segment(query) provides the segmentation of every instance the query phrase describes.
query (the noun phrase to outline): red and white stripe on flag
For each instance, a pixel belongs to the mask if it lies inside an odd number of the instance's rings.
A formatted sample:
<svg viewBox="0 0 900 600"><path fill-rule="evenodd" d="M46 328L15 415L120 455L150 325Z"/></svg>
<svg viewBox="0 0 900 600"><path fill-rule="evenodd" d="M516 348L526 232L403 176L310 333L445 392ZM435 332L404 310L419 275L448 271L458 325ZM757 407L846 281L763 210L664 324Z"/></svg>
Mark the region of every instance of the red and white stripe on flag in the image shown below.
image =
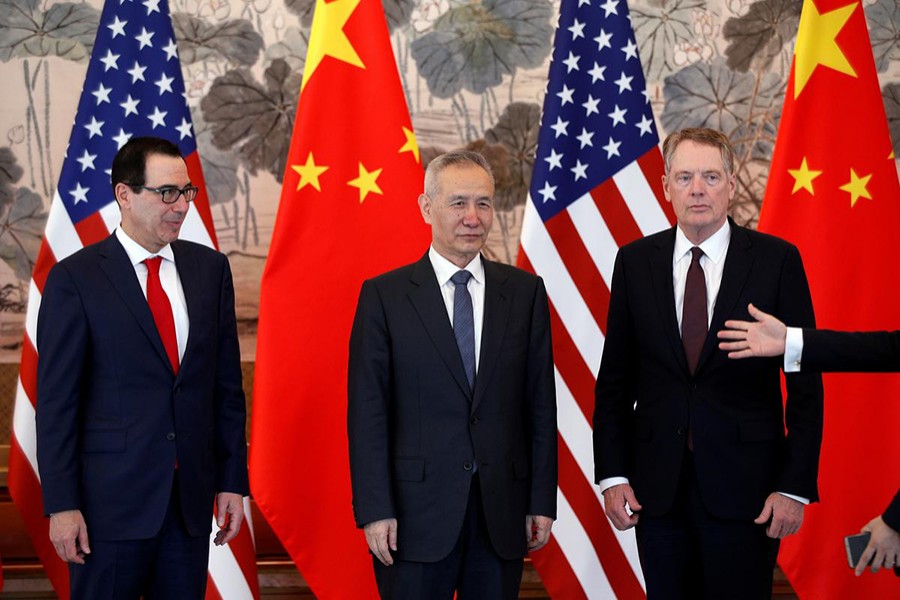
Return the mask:
<svg viewBox="0 0 900 600"><path fill-rule="evenodd" d="M518 265L543 277L549 295L558 405L559 453L558 515L549 545L531 557L552 598L645 598L645 591L633 531L620 532L605 518L602 495L594 482L592 435L595 381L602 354L614 260L619 246L672 226L675 218L662 190L663 159L625 0L589 4L580 0L562 0L529 197L526 203Z"/></svg>
<svg viewBox="0 0 900 600"><path fill-rule="evenodd" d="M47 273L56 262L110 234L119 224L119 210L112 196L109 173L114 153L133 136L152 135L167 138L177 143L187 163L191 181L201 189L182 227L181 237L216 248L217 244L190 115L167 2L123 3L111 0L105 3L58 186L51 204L46 229L30 284L25 333L14 412L9 463L8 487L45 569L59 597L69 598L68 573L65 563L59 559L48 540L48 520L44 517L36 453L35 416L37 357L35 342L37 317ZM259 597L254 548L249 518L238 537L225 547L211 546L207 599L242 600Z"/></svg>

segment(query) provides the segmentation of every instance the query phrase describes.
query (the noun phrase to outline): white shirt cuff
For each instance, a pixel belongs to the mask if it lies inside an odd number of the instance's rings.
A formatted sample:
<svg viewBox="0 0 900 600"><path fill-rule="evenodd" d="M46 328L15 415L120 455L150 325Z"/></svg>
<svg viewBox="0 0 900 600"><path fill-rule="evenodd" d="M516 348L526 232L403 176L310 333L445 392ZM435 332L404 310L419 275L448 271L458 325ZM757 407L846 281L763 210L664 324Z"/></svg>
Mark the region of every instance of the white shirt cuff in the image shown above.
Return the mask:
<svg viewBox="0 0 900 600"><path fill-rule="evenodd" d="M809 499L803 497L790 494L781 492L777 492L786 497L806 505L810 503Z"/></svg>
<svg viewBox="0 0 900 600"><path fill-rule="evenodd" d="M610 488L616 485L624 484L628 484L629 480L624 477L611 477L600 480L598 485L600 489L601 494Z"/></svg>
<svg viewBox="0 0 900 600"><path fill-rule="evenodd" d="M799 372L801 369L801 362L803 346L803 333L801 328L787 327L785 342L784 363L784 373L790 373Z"/></svg>

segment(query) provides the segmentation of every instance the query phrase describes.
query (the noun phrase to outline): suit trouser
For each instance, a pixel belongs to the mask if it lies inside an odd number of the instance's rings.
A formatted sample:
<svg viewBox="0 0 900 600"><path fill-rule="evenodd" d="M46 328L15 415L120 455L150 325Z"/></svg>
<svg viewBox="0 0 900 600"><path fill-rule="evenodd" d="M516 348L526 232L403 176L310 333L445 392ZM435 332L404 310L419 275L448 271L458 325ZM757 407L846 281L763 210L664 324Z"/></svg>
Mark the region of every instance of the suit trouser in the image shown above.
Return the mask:
<svg viewBox="0 0 900 600"><path fill-rule="evenodd" d="M637 545L647 587L647 600L668 599L688 600L721 598L755 600L771 597L774 568L780 541L766 537L765 525L756 525L751 520L743 521L717 518L708 511L700 495L692 452L686 449L676 498L669 512L661 516L651 517L642 514L636 528Z"/></svg>
<svg viewBox="0 0 900 600"><path fill-rule="evenodd" d="M517 600L523 569L523 559L505 560L495 552L489 537L482 504L479 477L477 473L473 477L470 488L466 512L458 541L448 556L436 562L429 563L397 560L389 567L383 565L373 556L375 575L380 595L384 600L452 600L455 590L457 600ZM522 545L526 544L523 520L522 527ZM403 528L402 520L397 527Z"/></svg>
<svg viewBox="0 0 900 600"><path fill-rule="evenodd" d="M143 596L144 600L203 600L206 590L209 547L209 535L191 537L188 533L181 514L179 486L175 476L167 512L160 530L153 538L139 540L105 541L89 539L91 554L86 556L84 565L69 563L71 600L137 600Z"/></svg>

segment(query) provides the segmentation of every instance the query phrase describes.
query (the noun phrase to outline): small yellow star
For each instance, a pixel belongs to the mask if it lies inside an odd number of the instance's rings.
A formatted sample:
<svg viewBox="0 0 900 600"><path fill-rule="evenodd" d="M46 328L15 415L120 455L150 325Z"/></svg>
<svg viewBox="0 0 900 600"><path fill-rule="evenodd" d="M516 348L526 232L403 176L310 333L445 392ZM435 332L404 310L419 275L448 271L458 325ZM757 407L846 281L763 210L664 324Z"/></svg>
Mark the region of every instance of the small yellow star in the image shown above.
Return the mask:
<svg viewBox="0 0 900 600"><path fill-rule="evenodd" d="M416 138L413 131L403 126L402 128L406 141L403 146L399 149L399 153L408 152L412 152L418 164L420 161L420 156Z"/></svg>
<svg viewBox="0 0 900 600"><path fill-rule="evenodd" d="M313 153L310 151L305 165L291 165L292 170L300 175L300 180L296 188L297 192L307 185L312 185L317 191L321 191L319 176L330 168L329 167L316 165L314 160Z"/></svg>
<svg viewBox="0 0 900 600"><path fill-rule="evenodd" d="M800 169L788 169L789 174L796 180L791 193L794 194L801 189L805 189L813 196L814 192L812 183L814 179L822 174L823 171L809 170L806 157L803 157Z"/></svg>
<svg viewBox="0 0 900 600"><path fill-rule="evenodd" d="M352 44L343 30L346 23L355 11L361 0L336 0L329 2L322 0L316 0L312 26L310 32L308 51L301 87L301 92L326 55L364 69L364 65Z"/></svg>
<svg viewBox="0 0 900 600"><path fill-rule="evenodd" d="M813 1L804 2L799 25L795 53L795 67L794 98L798 97L816 70L820 65L854 77L858 76L846 56L837 44L836 39L859 3L855 2L820 15Z"/></svg>
<svg viewBox="0 0 900 600"><path fill-rule="evenodd" d="M860 197L868 199L872 199L871 195L866 188L867 185L872 176L871 174L861 177L858 176L852 168L850 170L851 180L846 184L838 188L851 194L851 207L855 206L855 204Z"/></svg>
<svg viewBox="0 0 900 600"><path fill-rule="evenodd" d="M383 193L377 183L377 179L380 175L383 169L380 168L373 171L368 171L360 161L359 166L359 176L348 182L348 185L358 188L360 192L360 204L362 204L369 193L375 193L382 195Z"/></svg>

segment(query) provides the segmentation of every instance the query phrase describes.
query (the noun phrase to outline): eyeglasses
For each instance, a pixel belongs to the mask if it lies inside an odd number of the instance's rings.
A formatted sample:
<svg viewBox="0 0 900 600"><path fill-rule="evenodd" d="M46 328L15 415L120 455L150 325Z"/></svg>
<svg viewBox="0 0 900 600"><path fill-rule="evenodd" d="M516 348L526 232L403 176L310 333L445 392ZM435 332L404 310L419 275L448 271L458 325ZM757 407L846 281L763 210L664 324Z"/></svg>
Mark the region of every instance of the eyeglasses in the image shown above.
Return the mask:
<svg viewBox="0 0 900 600"><path fill-rule="evenodd" d="M155 188L142 185L125 184L136 191L141 190L147 190L159 194L163 203L168 204L174 204L183 195L187 203L192 202L196 197L198 193L198 187L190 185L180 189L175 186L166 186Z"/></svg>

